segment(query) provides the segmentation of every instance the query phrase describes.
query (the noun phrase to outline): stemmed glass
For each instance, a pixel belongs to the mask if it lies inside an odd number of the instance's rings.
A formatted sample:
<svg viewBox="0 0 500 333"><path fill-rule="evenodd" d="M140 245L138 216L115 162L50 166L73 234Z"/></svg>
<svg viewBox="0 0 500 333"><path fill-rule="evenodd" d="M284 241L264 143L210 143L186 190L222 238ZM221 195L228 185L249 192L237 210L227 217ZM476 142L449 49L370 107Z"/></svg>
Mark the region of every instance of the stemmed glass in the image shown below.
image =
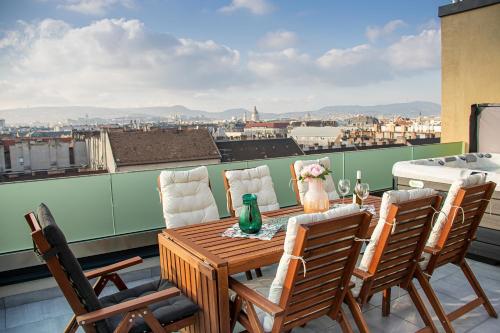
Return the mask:
<svg viewBox="0 0 500 333"><path fill-rule="evenodd" d="M361 183L356 185L355 190L356 194L361 198L363 205L364 200L366 200L368 198L369 194L369 184L367 183Z"/></svg>
<svg viewBox="0 0 500 333"><path fill-rule="evenodd" d="M342 196L342 204L344 204L345 195L346 195L349 193L350 189L350 180L348 179L340 179L338 183L338 188L339 192Z"/></svg>

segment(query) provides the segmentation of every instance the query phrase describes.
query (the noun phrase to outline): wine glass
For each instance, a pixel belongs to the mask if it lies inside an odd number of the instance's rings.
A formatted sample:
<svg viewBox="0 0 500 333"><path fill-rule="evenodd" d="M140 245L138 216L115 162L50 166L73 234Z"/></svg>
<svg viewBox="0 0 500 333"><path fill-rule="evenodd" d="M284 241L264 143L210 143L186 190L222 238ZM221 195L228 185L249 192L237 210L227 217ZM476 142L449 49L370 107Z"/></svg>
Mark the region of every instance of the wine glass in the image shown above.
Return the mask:
<svg viewBox="0 0 500 333"><path fill-rule="evenodd" d="M369 184L367 183L358 183L360 184L356 184L355 191L357 195L361 198L363 205L364 200L366 200L368 198L369 194Z"/></svg>
<svg viewBox="0 0 500 333"><path fill-rule="evenodd" d="M338 183L338 188L339 192L342 196L342 204L344 204L345 195L346 195L349 193L350 189L350 180L348 179L340 179Z"/></svg>

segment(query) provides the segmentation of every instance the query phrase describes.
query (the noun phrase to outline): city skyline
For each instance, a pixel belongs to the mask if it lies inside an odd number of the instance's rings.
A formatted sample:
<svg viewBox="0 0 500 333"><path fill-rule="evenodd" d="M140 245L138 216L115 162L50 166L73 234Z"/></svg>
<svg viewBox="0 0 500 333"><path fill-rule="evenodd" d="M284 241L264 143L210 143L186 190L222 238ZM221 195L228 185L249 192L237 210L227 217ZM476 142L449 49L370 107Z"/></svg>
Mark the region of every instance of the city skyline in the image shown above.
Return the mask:
<svg viewBox="0 0 500 333"><path fill-rule="evenodd" d="M215 111L257 105L264 111L277 113L316 109L324 106L348 104L371 105L423 100L440 103L440 30L437 20L437 7L449 1L431 1L424 3L387 1L346 3L338 1L292 2L270 0L170 1L92 0L23 0L0 3L0 70L0 109L42 106L65 106L78 105L108 107L137 107L183 105L189 108Z"/></svg>

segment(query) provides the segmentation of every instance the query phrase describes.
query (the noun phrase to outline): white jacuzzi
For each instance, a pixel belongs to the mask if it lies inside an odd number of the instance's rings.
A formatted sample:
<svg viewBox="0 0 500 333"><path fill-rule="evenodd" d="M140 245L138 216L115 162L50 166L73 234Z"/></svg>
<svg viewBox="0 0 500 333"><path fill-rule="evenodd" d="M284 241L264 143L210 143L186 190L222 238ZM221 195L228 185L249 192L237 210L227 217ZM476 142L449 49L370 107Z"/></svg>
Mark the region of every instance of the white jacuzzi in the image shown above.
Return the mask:
<svg viewBox="0 0 500 333"><path fill-rule="evenodd" d="M489 206L485 214L478 230L477 241L473 243L469 253L487 258L496 261L500 261L500 154L488 153L471 153L469 154L426 159L398 162L394 164L392 171L394 179L394 188L401 189L406 189L414 187L420 187L433 188L439 191L447 191L454 180L476 173L487 173L487 181L494 181L497 185Z"/></svg>

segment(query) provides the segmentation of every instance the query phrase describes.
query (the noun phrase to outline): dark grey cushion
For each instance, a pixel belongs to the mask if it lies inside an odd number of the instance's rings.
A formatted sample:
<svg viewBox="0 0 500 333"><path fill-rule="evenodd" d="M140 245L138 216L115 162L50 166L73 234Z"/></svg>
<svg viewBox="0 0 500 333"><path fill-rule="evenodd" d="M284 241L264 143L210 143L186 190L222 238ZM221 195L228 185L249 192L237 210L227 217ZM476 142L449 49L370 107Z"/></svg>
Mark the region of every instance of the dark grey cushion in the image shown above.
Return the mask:
<svg viewBox="0 0 500 333"><path fill-rule="evenodd" d="M81 267L78 261L73 254L69 247L66 239L63 233L56 223L52 214L46 205L42 203L38 209L37 216L44 235L50 245L57 249L57 256L68 277L72 284L73 288L79 297L82 304L89 312L101 309L102 307L93 289L88 280L85 276ZM100 333L108 333L107 325L102 321L96 324L97 331Z"/></svg>
<svg viewBox="0 0 500 333"><path fill-rule="evenodd" d="M192 315L198 311L199 307L183 294L160 302L149 305L148 307L153 314L159 321L163 325L171 323ZM111 295L100 298L101 305L105 307L117 304L169 288L173 286L171 283L165 280L160 280L148 283L129 289L121 291ZM138 318L134 323L134 325L130 331L132 333L141 333L150 330L142 318ZM115 329L123 318L120 314L107 320L108 326L111 331Z"/></svg>

